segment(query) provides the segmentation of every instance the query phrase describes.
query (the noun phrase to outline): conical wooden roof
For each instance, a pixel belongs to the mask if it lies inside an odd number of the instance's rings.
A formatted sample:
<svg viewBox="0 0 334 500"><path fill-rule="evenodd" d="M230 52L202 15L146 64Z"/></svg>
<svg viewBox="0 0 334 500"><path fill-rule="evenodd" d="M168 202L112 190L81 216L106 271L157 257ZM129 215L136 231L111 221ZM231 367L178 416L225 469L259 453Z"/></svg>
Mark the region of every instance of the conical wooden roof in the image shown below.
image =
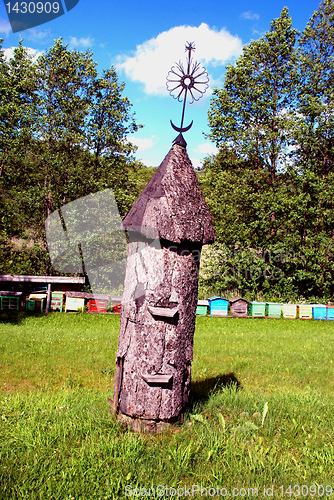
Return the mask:
<svg viewBox="0 0 334 500"><path fill-rule="evenodd" d="M187 241L204 244L214 243L216 237L212 217L201 190L192 165L185 148L175 143L121 224L121 229L131 231L138 231L145 236L167 240L176 243Z"/></svg>

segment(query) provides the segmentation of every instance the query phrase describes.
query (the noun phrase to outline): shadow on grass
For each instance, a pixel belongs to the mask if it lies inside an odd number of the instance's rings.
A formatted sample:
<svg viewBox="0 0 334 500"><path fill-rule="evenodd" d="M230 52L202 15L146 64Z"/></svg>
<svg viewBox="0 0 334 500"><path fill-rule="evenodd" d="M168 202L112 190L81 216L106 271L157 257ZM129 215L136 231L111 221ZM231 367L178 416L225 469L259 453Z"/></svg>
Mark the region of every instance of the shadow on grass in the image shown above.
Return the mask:
<svg viewBox="0 0 334 500"><path fill-rule="evenodd" d="M22 324L21 323L23 319L23 316L21 312L13 311L1 311L0 314L0 323L10 323L16 325Z"/></svg>
<svg viewBox="0 0 334 500"><path fill-rule="evenodd" d="M233 387L237 390L242 389L242 385L241 384L233 372L229 372L229 373L217 375L217 376L208 378L203 380L193 381L191 383L189 406L190 409L199 404L203 404L209 399L211 395L225 388L229 387Z"/></svg>
<svg viewBox="0 0 334 500"><path fill-rule="evenodd" d="M9 323L15 325L19 325L28 317L44 317L46 313L36 312L30 312L28 313L24 311L13 311L3 310L1 311L0 312L0 324L3 323Z"/></svg>

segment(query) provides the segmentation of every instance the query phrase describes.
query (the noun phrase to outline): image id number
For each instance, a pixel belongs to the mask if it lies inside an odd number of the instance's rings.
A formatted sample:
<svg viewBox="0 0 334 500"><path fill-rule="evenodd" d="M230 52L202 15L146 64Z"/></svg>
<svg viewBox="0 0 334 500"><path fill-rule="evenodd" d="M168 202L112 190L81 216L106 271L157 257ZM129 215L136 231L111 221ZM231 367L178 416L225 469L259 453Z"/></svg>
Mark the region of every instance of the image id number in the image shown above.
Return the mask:
<svg viewBox="0 0 334 500"><path fill-rule="evenodd" d="M58 2L44 2L46 3L40 2L18 2L14 3L8 2L6 5L8 13L9 14L13 12L24 14L27 13L33 14L35 13L39 14L44 13L48 14L52 12L52 13L57 14L59 11L60 7Z"/></svg>
<svg viewBox="0 0 334 500"><path fill-rule="evenodd" d="M305 485L295 485L293 486L289 485L288 487L280 486L279 488L281 496L287 495L291 497L305 497L309 496L313 497L314 496L321 497L326 496L324 497L332 496L333 489L331 485L313 485L309 486Z"/></svg>

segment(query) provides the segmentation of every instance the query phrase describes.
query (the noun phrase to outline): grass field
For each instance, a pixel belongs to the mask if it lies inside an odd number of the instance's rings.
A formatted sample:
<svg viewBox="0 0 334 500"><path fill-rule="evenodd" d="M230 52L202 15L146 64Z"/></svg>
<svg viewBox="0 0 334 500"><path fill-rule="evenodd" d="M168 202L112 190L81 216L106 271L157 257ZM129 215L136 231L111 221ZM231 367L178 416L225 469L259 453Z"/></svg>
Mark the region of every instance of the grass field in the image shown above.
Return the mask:
<svg viewBox="0 0 334 500"><path fill-rule="evenodd" d="M191 405L183 425L156 436L145 436L122 430L110 412L107 398L111 396L120 317L112 315L64 314L52 313L46 316L0 316L0 499L62 499L185 498L334 498L334 322L289 320L198 317L195 330L192 393Z"/></svg>

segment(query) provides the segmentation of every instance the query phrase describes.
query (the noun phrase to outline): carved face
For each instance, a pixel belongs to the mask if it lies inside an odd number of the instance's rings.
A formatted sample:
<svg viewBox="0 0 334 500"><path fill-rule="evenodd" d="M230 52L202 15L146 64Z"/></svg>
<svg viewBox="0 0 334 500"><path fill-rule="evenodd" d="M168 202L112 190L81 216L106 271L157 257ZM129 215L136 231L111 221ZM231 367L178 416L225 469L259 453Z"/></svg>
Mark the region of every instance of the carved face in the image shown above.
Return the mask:
<svg viewBox="0 0 334 500"><path fill-rule="evenodd" d="M200 255L200 245L185 244L179 245L162 240L160 248L150 246L147 242L137 242L130 244L124 295L122 306L121 331L117 357L123 357L123 371L120 392L120 412L130 416L151 419L166 419L178 417L188 398L189 392L197 294L198 274Z"/></svg>

